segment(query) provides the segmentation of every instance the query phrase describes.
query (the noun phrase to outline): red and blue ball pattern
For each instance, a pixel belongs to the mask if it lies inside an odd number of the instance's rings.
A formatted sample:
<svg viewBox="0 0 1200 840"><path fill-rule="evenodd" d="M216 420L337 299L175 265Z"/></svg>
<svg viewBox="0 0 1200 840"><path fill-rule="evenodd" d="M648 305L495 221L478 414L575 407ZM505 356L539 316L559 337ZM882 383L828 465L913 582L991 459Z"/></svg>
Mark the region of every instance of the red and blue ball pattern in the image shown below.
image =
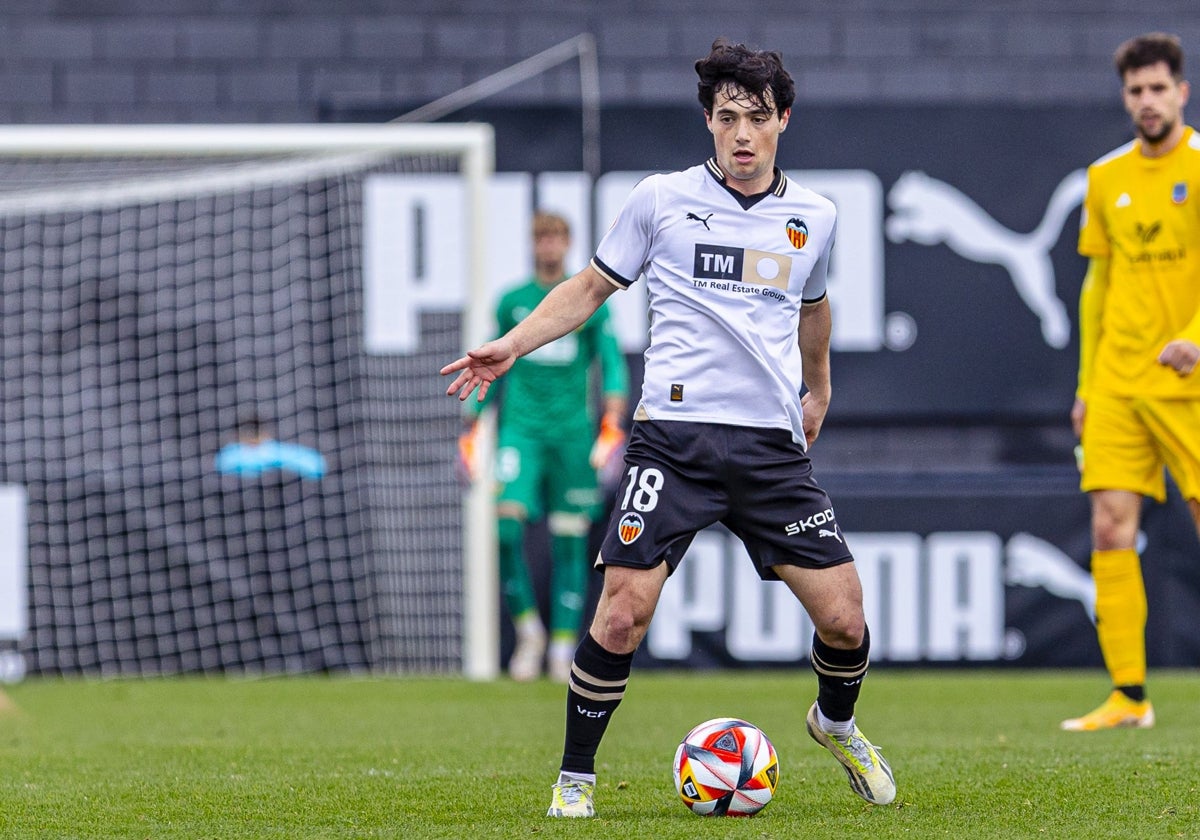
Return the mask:
<svg viewBox="0 0 1200 840"><path fill-rule="evenodd" d="M778 784L779 766L775 749L765 734L751 723L735 718L718 718L699 724L687 734L677 749L673 767L675 785L681 799L693 813L706 816L750 816L761 810L772 798Z"/></svg>

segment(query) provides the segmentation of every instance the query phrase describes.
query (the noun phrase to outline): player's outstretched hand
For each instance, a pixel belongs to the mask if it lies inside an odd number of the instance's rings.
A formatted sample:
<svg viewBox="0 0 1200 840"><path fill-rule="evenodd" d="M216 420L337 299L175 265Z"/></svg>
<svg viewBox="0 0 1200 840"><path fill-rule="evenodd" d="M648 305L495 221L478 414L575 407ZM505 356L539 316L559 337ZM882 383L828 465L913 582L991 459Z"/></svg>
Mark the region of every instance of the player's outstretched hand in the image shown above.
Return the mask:
<svg viewBox="0 0 1200 840"><path fill-rule="evenodd" d="M478 400L483 401L491 384L512 367L516 357L509 342L503 338L484 344L442 368L440 373L444 376L455 372L459 373L447 389L447 396L457 393L459 401L465 401L478 387Z"/></svg>
<svg viewBox="0 0 1200 840"><path fill-rule="evenodd" d="M1173 369L1181 376L1186 376L1192 373L1200 359L1200 347L1188 340L1178 339L1170 342L1164 347L1158 358L1158 362Z"/></svg>

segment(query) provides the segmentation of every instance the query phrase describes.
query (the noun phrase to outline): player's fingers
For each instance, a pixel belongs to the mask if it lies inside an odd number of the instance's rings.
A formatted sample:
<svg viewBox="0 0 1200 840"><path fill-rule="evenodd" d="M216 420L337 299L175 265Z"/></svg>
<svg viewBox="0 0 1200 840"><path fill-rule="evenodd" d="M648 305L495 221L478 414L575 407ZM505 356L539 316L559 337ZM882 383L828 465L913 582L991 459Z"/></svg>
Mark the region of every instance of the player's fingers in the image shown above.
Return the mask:
<svg viewBox="0 0 1200 840"><path fill-rule="evenodd" d="M440 375L447 375L451 373L462 369L470 363L470 357L462 357L446 365L440 369Z"/></svg>
<svg viewBox="0 0 1200 840"><path fill-rule="evenodd" d="M447 388L446 395L454 395L457 391L460 401L465 400L475 385L475 379L469 370L463 370Z"/></svg>
<svg viewBox="0 0 1200 840"><path fill-rule="evenodd" d="M1181 376L1187 376L1192 372L1196 365L1196 360L1191 357L1191 354L1173 349L1169 349L1160 354L1159 360L1161 364L1170 367L1174 370Z"/></svg>
<svg viewBox="0 0 1200 840"><path fill-rule="evenodd" d="M494 364L498 359L493 347L488 343L472 350L467 351L467 360L487 365Z"/></svg>

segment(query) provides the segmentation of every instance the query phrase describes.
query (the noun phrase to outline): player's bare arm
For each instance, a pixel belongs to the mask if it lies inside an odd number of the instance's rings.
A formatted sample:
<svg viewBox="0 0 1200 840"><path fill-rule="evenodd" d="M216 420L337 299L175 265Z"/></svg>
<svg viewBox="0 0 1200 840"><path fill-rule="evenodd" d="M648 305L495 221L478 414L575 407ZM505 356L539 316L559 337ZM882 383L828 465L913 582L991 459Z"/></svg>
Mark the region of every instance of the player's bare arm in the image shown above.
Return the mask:
<svg viewBox="0 0 1200 840"><path fill-rule="evenodd" d="M830 342L832 323L829 300L826 296L819 302L803 305L801 309L798 336L799 346L801 351L805 385L807 390L802 399L803 415L803 427L807 443L811 445L817 438L831 399L830 358Z"/></svg>
<svg viewBox="0 0 1200 840"><path fill-rule="evenodd" d="M518 358L568 333L582 325L617 288L590 265L554 288L532 313L502 337L479 346L441 369L442 376L458 372L457 376L447 389L447 395L457 394L460 401L464 401L478 388L478 400L482 401L492 383L509 370Z"/></svg>

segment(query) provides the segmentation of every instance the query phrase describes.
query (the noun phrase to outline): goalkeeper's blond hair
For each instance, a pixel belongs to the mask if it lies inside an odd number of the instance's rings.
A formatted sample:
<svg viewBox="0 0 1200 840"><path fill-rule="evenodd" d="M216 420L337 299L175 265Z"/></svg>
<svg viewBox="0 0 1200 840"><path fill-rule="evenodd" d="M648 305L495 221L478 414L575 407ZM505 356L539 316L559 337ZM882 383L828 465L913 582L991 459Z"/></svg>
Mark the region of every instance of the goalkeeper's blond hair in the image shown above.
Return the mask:
<svg viewBox="0 0 1200 840"><path fill-rule="evenodd" d="M535 239L545 235L562 235L570 238L571 232L569 223L565 217L556 213L540 211L534 214L532 229L532 234Z"/></svg>

